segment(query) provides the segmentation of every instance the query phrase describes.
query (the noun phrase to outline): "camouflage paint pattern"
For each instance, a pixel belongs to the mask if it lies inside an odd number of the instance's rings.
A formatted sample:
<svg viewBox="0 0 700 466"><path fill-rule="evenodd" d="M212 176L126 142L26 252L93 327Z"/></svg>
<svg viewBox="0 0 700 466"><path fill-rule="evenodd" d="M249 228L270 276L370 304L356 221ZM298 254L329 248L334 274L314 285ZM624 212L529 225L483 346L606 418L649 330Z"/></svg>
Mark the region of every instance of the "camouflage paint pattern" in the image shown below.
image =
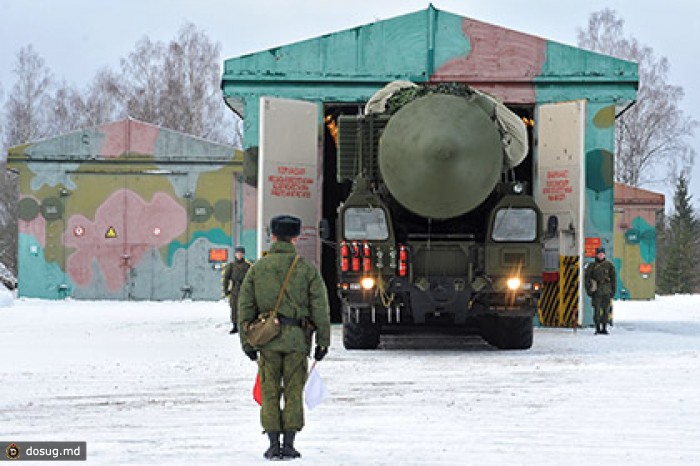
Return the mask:
<svg viewBox="0 0 700 466"><path fill-rule="evenodd" d="M304 425L303 391L307 376L308 366L306 354L295 352L285 353L274 351L261 351L258 364L261 381L262 401L260 412L260 418L262 427L265 432L301 431Z"/></svg>
<svg viewBox="0 0 700 466"><path fill-rule="evenodd" d="M227 249L229 259L239 231L234 221L235 179L240 171L242 156L229 147L130 119L77 131L11 148L7 164L20 173L19 230L19 296L55 299L69 296L88 299L220 299L220 264L208 261L211 248Z"/></svg>
<svg viewBox="0 0 700 466"><path fill-rule="evenodd" d="M438 10L431 6L424 10L260 52L225 60L222 82L224 98L245 117L244 137L246 150L258 147L258 104L261 95L307 100L319 103L363 103L388 82L401 79L417 82L453 81L464 82L498 97L508 104L518 104L536 107L541 104L582 99L587 101L585 132L586 174L584 237L600 237L613 256L613 185L614 121L615 109L635 100L638 83L638 70L636 64ZM592 324L592 311L588 299L584 307L584 325ZM246 243L247 248L254 247L254 243Z"/></svg>

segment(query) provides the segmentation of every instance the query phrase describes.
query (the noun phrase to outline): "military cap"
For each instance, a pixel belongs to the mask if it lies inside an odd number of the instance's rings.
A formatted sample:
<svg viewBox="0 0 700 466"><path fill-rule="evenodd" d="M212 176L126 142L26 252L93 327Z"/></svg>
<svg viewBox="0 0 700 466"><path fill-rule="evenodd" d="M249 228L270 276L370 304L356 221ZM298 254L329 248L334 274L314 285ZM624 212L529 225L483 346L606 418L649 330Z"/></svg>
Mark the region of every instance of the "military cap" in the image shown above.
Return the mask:
<svg viewBox="0 0 700 466"><path fill-rule="evenodd" d="M244 247L239 245L235 247L234 252L235 253L241 252L241 253L245 254L245 249Z"/></svg>
<svg viewBox="0 0 700 466"><path fill-rule="evenodd" d="M270 222L270 228L271 234L276 235L274 236L291 237L290 238L299 236L301 232L301 220L300 218L284 214L273 217Z"/></svg>
<svg viewBox="0 0 700 466"><path fill-rule="evenodd" d="M606 253L605 248L601 247L597 248L596 247L595 253L598 254L602 253L604 254Z"/></svg>

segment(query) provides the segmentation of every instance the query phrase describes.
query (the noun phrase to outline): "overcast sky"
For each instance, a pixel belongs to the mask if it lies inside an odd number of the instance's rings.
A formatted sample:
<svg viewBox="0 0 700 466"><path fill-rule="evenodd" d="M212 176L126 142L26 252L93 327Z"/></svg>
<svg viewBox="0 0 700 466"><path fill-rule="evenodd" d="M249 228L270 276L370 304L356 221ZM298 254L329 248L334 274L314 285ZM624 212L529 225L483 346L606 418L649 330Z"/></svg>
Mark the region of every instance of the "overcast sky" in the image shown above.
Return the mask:
<svg viewBox="0 0 700 466"><path fill-rule="evenodd" d="M0 0L0 86L6 98L14 83L12 71L16 53L21 46L32 43L56 76L82 87L103 65L118 69L119 59L128 55L137 40L146 35L153 40L167 41L174 38L181 25L188 20L203 28L211 39L221 43L223 59L301 40L424 9L430 4L426 0L354 0L349 2L318 0ZM614 9L625 22L625 31L653 48L657 56L666 56L671 64L670 83L683 86L686 91L683 109L700 122L700 89L697 84L700 73L697 33L700 29L700 3L696 0L589 0L584 2L575 0L436 0L432 2L438 9L576 46L576 31L586 26L590 13L608 7ZM700 159L693 172L691 187L696 203L700 198ZM700 130L693 143L700 156Z"/></svg>

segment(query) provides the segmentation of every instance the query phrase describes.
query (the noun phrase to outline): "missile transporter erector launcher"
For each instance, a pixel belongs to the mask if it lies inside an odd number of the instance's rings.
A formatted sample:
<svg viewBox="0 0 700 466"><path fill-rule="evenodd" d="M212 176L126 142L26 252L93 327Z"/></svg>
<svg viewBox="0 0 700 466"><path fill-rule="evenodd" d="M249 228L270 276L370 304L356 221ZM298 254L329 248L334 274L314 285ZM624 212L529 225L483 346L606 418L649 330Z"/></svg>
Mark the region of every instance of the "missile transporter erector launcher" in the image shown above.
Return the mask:
<svg viewBox="0 0 700 466"><path fill-rule="evenodd" d="M354 182L351 193L339 207L337 220L338 258L338 291L342 306L344 346L349 349L373 349L379 345L380 334L418 327L477 327L486 341L502 349L526 349L532 346L534 317L541 283L542 263L542 214L527 190L526 180L514 180L514 169L528 154L527 131L523 121L500 102L465 85L451 83L418 85L395 81L380 91L368 102L364 115L338 117L338 180Z"/></svg>

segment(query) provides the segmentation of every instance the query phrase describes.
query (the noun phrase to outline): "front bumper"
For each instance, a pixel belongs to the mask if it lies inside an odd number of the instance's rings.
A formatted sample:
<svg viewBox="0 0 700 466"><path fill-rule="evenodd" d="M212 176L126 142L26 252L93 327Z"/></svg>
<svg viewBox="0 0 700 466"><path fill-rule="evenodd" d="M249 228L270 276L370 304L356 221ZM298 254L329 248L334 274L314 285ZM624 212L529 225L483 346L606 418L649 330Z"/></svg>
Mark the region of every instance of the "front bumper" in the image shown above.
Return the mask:
<svg viewBox="0 0 700 466"><path fill-rule="evenodd" d="M532 293L474 292L461 277L433 277L415 285L397 277L392 280L387 288L383 298L374 290L343 290L338 293L345 304L344 311L349 322L388 325L407 325L468 326L473 325L473 321L483 316L516 317L534 317L537 307L537 297Z"/></svg>

